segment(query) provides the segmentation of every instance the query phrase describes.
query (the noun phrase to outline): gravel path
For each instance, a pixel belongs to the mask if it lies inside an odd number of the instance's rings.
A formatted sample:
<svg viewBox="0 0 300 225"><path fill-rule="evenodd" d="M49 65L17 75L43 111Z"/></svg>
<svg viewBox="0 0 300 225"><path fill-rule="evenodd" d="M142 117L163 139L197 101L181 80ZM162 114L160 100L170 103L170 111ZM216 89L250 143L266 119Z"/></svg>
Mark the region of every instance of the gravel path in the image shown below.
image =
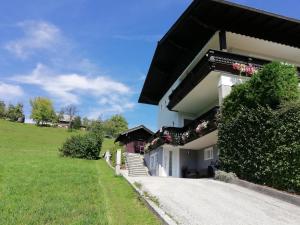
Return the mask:
<svg viewBox="0 0 300 225"><path fill-rule="evenodd" d="M225 183L208 179L185 179L173 178L151 177L130 177L131 180L141 183L143 190L147 191L158 198L162 208L176 220L179 224L194 225L271 225L300 225L300 207L291 204L251 190L232 184Z"/></svg>

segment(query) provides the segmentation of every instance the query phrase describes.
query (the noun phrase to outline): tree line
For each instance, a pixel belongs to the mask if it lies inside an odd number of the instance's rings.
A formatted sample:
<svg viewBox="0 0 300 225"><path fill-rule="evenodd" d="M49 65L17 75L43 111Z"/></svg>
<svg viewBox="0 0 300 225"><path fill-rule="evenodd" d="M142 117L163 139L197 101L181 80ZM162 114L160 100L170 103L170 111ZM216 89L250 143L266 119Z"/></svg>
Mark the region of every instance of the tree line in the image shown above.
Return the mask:
<svg viewBox="0 0 300 225"><path fill-rule="evenodd" d="M6 105L4 101L0 101L0 119L5 119L16 122L23 122L25 121L25 117L23 111L23 104L19 103L15 105L11 104Z"/></svg>
<svg viewBox="0 0 300 225"><path fill-rule="evenodd" d="M89 130L93 127L95 123L101 123L104 135L108 137L114 138L120 133L128 129L128 124L125 118L121 115L114 115L107 119L103 119L99 117L98 119L90 119L86 117L81 118L78 114L78 110L77 106L73 105L68 105L62 108L58 113L55 111L53 103L51 99L43 97L37 97L30 100L31 112L30 118L34 121L37 126L59 126L63 123L70 130L83 128ZM0 119L7 119L13 121L25 122L25 118L23 110L23 104L19 103L15 105L11 104L7 105L2 101L0 101Z"/></svg>

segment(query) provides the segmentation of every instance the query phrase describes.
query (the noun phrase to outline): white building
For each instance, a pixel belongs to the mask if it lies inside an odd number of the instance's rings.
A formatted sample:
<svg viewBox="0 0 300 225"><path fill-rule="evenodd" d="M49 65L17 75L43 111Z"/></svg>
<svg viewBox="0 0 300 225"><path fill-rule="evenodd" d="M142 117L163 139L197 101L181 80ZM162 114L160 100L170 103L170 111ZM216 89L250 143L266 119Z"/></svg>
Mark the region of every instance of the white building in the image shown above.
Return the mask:
<svg viewBox="0 0 300 225"><path fill-rule="evenodd" d="M215 121L215 115L222 101L230 92L233 85L247 80L254 70L258 70L263 65L274 60L300 65L300 21L280 16L220 0L195 0L158 43L148 74L139 99L140 103L158 105L158 127L160 131L155 134L161 137L153 140L151 151L145 155L145 161L152 175L182 177L199 177L207 175L207 167L218 159L217 138L217 129Z"/></svg>

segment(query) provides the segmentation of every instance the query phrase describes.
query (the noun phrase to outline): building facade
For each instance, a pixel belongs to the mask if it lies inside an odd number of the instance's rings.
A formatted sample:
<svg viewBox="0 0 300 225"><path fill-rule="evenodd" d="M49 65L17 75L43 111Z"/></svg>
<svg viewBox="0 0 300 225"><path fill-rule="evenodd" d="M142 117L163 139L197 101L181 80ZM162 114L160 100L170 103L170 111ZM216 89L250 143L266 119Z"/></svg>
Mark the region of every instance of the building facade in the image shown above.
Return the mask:
<svg viewBox="0 0 300 225"><path fill-rule="evenodd" d="M233 86L246 81L264 65L272 61L280 61L296 65L299 72L300 58L300 21L269 13L220 0L195 0L158 43L150 68L139 99L140 103L158 105L158 118L157 125L159 130L152 138L145 156L145 161L152 175L180 177L203 177L208 175L208 166L216 164L218 160L219 152L217 145L218 134L216 120L216 116L224 98L230 93Z"/></svg>

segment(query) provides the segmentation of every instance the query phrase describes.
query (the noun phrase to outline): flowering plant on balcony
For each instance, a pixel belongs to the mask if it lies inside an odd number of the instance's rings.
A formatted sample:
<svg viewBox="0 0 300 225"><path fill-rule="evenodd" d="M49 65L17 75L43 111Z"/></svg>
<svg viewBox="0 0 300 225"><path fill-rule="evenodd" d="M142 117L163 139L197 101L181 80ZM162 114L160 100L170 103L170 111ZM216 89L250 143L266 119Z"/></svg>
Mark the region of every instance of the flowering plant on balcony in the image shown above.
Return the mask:
<svg viewBox="0 0 300 225"><path fill-rule="evenodd" d="M201 121L203 122L199 123L195 130L197 134L199 134L205 129L208 127L208 123L210 122L207 121Z"/></svg>
<svg viewBox="0 0 300 225"><path fill-rule="evenodd" d="M183 143L185 143L188 139L190 135L190 133L191 132L187 131L183 133L181 138Z"/></svg>
<svg viewBox="0 0 300 225"><path fill-rule="evenodd" d="M159 138L156 138L151 141L151 145L154 146L157 142Z"/></svg>
<svg viewBox="0 0 300 225"><path fill-rule="evenodd" d="M161 145L163 144L163 140L159 137L157 137L154 139L147 145L146 150L147 151L155 149Z"/></svg>
<svg viewBox="0 0 300 225"><path fill-rule="evenodd" d="M252 76L253 74L257 73L258 69L251 64L248 65L240 63L234 63L233 62L232 67L234 70L238 70L240 73L244 73L248 76Z"/></svg>
<svg viewBox="0 0 300 225"><path fill-rule="evenodd" d="M171 143L173 139L169 132L167 131L164 132L162 137L164 142L168 144L170 144Z"/></svg>

